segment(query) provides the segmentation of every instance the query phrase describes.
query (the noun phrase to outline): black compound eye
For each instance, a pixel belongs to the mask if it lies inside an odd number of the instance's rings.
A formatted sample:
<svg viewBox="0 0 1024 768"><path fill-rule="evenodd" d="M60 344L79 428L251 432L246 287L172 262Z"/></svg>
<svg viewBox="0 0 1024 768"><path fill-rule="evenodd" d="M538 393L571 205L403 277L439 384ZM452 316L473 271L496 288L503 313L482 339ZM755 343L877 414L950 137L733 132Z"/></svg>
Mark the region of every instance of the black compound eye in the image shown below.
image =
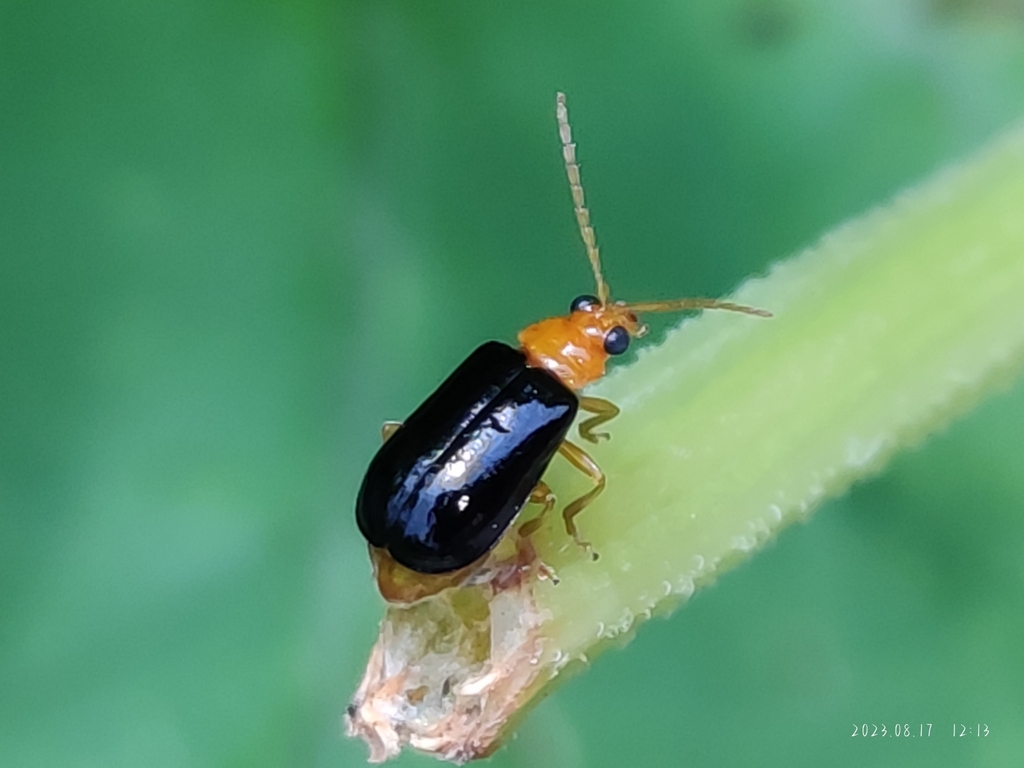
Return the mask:
<svg viewBox="0 0 1024 768"><path fill-rule="evenodd" d="M573 300L570 306L570 312L574 312L582 310L588 310L599 305L599 300L597 297L590 295L580 295Z"/></svg>
<svg viewBox="0 0 1024 768"><path fill-rule="evenodd" d="M604 336L604 350L610 355L620 355L627 351L629 346L630 336L627 330L621 326L615 326Z"/></svg>

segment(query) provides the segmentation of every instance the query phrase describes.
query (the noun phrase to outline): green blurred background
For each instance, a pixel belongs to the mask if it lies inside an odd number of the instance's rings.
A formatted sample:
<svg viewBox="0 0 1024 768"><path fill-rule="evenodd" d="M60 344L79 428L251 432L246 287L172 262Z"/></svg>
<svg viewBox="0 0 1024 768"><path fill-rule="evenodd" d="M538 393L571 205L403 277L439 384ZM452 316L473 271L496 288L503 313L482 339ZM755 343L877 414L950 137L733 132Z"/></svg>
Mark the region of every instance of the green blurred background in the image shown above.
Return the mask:
<svg viewBox="0 0 1024 768"><path fill-rule="evenodd" d="M648 3L520 2L30 2L4 0L0 23L0 766L361 766L366 749L341 735L340 716L357 681L381 611L351 506L383 419L404 417L473 346L556 312L591 285L559 159L553 111L555 89L566 90L612 290L633 300L720 293L986 140L1024 113L1024 5L1012 0L714 0ZM1024 387L1019 385L793 530L667 621L650 622L626 651L609 653L542 703L493 766L862 765L1024 765ZM854 724L934 723L931 739L850 738ZM988 723L991 736L952 738L952 723ZM424 756L403 755L399 765L434 765Z"/></svg>

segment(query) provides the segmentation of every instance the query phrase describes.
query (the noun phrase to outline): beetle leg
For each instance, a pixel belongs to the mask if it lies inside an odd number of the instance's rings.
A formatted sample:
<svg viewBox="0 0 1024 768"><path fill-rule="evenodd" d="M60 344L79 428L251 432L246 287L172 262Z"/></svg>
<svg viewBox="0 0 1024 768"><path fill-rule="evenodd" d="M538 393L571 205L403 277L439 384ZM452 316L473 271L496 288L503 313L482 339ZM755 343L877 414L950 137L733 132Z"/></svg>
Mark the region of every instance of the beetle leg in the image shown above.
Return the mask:
<svg viewBox="0 0 1024 768"><path fill-rule="evenodd" d="M529 537L538 530L545 516L555 506L556 496L545 482L540 480L529 496L529 503L543 504L543 508L538 516L526 522L518 529L516 543L517 558L524 568L535 569L539 578L551 580L554 584L559 584L559 579L553 569L540 560Z"/></svg>
<svg viewBox="0 0 1024 768"><path fill-rule="evenodd" d="M540 504L544 504L543 508L538 516L522 525L518 530L519 537L527 537L533 534L540 526L544 517L554 506L556 501L556 497L547 484L540 480L537 485L531 492L529 498L529 503Z"/></svg>
<svg viewBox="0 0 1024 768"><path fill-rule="evenodd" d="M620 409L610 401L601 398L581 396L579 400L580 408L595 415L584 420L579 426L580 437L590 442L595 443L602 439L607 439L611 436L606 432L593 433L594 428L614 418L620 413Z"/></svg>
<svg viewBox="0 0 1024 768"><path fill-rule="evenodd" d="M588 476L595 484L594 488L565 507L562 514L567 532L571 535L577 544L590 552L593 559L597 559L598 555L593 549L590 543L582 539L573 519L602 492L605 486L605 476L594 460L580 448L566 439L560 446L558 450L574 467Z"/></svg>
<svg viewBox="0 0 1024 768"><path fill-rule="evenodd" d="M385 421L381 429L382 442L386 442L402 425L402 422L394 421Z"/></svg>

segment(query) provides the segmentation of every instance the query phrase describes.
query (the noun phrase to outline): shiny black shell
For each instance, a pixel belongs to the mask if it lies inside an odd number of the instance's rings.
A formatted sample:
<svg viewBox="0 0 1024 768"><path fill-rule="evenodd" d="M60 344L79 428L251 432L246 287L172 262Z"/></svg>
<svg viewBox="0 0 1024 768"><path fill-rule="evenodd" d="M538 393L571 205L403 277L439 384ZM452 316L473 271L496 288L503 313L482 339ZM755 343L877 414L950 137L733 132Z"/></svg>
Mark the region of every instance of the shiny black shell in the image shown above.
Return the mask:
<svg viewBox="0 0 1024 768"><path fill-rule="evenodd" d="M471 564L489 551L513 521L542 475L565 436L578 410L577 396L549 372L527 366L524 354L500 342L487 342L474 351L404 423L381 448L371 462L358 495L356 515L359 528L372 545L386 549L396 561L416 572L434 574L449 572Z"/></svg>

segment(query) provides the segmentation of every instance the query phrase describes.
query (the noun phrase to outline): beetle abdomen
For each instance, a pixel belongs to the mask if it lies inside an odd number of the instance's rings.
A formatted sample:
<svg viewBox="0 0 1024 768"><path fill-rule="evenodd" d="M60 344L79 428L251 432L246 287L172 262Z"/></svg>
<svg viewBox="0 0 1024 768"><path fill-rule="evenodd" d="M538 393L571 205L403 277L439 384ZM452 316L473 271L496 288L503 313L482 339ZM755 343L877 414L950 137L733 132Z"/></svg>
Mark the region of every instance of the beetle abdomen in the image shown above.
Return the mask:
<svg viewBox="0 0 1024 768"><path fill-rule="evenodd" d="M444 573L469 565L489 551L515 518L563 440L579 407L576 395L545 371L527 367L524 354L498 342L487 342L472 353L408 419L381 448L370 464L357 501L357 524L371 544L387 549L397 562L420 573Z"/></svg>

